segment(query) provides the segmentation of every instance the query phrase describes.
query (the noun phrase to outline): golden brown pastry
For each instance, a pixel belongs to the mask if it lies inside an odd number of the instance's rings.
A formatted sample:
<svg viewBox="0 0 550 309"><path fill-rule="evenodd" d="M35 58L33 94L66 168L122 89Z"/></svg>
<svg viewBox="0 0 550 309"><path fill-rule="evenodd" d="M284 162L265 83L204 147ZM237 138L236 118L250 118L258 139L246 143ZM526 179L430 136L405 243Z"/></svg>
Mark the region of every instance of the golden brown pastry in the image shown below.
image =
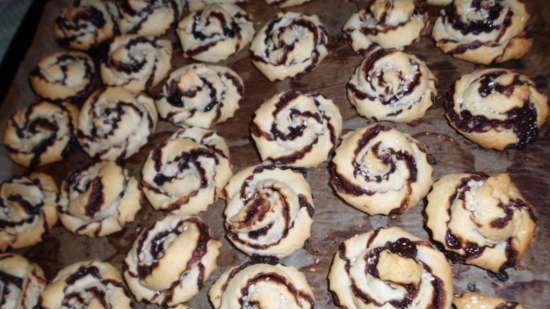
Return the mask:
<svg viewBox="0 0 550 309"><path fill-rule="evenodd" d="M78 120L78 140L84 151L93 158L114 161L128 158L140 150L147 142L150 136L155 130L158 117L153 99L145 94L132 92L124 88L118 87L109 87L93 92L82 107Z"/></svg>
<svg viewBox="0 0 550 309"><path fill-rule="evenodd" d="M180 129L164 142L151 151L144 165L142 172L143 192L151 204L155 209L168 210L183 214L196 214L205 210L218 199L225 185L231 176L231 167L229 159L229 150L225 140L213 131L196 127L186 127Z"/></svg>
<svg viewBox="0 0 550 309"><path fill-rule="evenodd" d="M444 8L441 16L436 20L432 34L437 46L445 53L466 61L483 64L498 63L523 57L532 48L533 40L526 34L526 28L530 16L523 1L517 0L484 1L474 0L456 0Z"/></svg>
<svg viewBox="0 0 550 309"><path fill-rule="evenodd" d="M338 108L332 101L318 94L306 94L294 91L287 91L275 95L262 104L255 112L250 128L251 136L263 161L299 167L315 167L327 160L329 154L337 143L342 129L342 117Z"/></svg>
<svg viewBox="0 0 550 309"><path fill-rule="evenodd" d="M443 177L436 182L427 198L428 202L425 211L426 225L430 232L433 239L444 247L456 261L468 264L475 265L493 272L502 272L505 268L516 266L534 239L536 226L535 219L531 205L527 202L513 182L508 174L501 174L491 177L481 174L451 174Z"/></svg>
<svg viewBox="0 0 550 309"><path fill-rule="evenodd" d="M314 295L304 275L294 267L290 267L279 264L274 264L252 261L254 262L247 262L229 269L221 275L209 291L209 297L214 309L276 308L309 309L314 309Z"/></svg>
<svg viewBox="0 0 550 309"><path fill-rule="evenodd" d="M203 287L210 274L217 268L216 260L219 254L221 243L211 237L208 226L199 217L189 217L178 215L170 215L158 221L151 227L142 231L134 243L125 260L125 269L124 276L131 291L138 300L160 305L164 307L177 305L190 299Z"/></svg>
<svg viewBox="0 0 550 309"><path fill-rule="evenodd" d="M224 213L227 238L239 249L249 255L285 257L302 247L311 234L311 226L313 222L314 207L311 193L311 189L304 176L297 170L287 167L264 164L246 168L235 174L229 181L224 190L227 202Z"/></svg>
<svg viewBox="0 0 550 309"><path fill-rule="evenodd" d="M178 25L177 31L182 47L184 56L200 61L209 62L218 62L226 59L232 55L245 48L250 42L254 33L254 28L252 20L246 11L233 4L226 3L222 4L213 4L193 12L182 20Z"/></svg>
<svg viewBox="0 0 550 309"><path fill-rule="evenodd" d="M119 24L122 34L134 34L148 36L160 36L165 34L171 29L173 29L181 17L184 1L178 0L120 0L119 4L121 15Z"/></svg>
<svg viewBox="0 0 550 309"><path fill-rule="evenodd" d="M416 57L397 50L383 49L378 49L367 56L355 70L346 88L348 97L360 115L378 120L384 120L398 122L410 122L422 118L433 103L433 99L437 93L436 87L436 78L424 62Z"/></svg>
<svg viewBox="0 0 550 309"><path fill-rule="evenodd" d="M43 240L57 222L58 218L59 192L57 185L52 177L43 173L35 172L25 176L17 177L5 181L0 184L0 251L4 251L12 248L16 249L33 245Z"/></svg>
<svg viewBox="0 0 550 309"><path fill-rule="evenodd" d="M435 249L429 241L423 240L397 227L375 229L349 238L340 245L334 257L328 278L329 282L329 287L333 294L336 305L344 309L381 308L387 309L400 308L431 309L450 309L453 295L453 280L451 266L443 254Z"/></svg>
<svg viewBox="0 0 550 309"><path fill-rule="evenodd" d="M73 0L62 12L55 20L54 30L57 41L62 47L85 51L96 48L104 42L112 38L119 33L119 10L115 3L111 1L97 0Z"/></svg>
<svg viewBox="0 0 550 309"><path fill-rule="evenodd" d="M69 230L74 233L91 237L97 237L109 235L119 231L129 222L133 221L141 206L141 192L138 187L137 179L128 175L128 171L113 161L98 161L78 169L69 175L62 185L59 211L62 224Z"/></svg>
<svg viewBox="0 0 550 309"><path fill-rule="evenodd" d="M81 52L58 52L49 55L40 61L30 74L29 78L32 89L41 98L54 101L69 101L77 104L82 103L92 90L95 83L96 75L96 69L92 58L86 54Z"/></svg>
<svg viewBox="0 0 550 309"><path fill-rule="evenodd" d="M278 17L264 25L256 34L251 44L250 51L253 64L271 81L282 80L305 74L315 69L328 54L327 48L328 40L328 34L325 28L320 21L318 16L292 12L287 12L283 14L281 12Z"/></svg>
<svg viewBox="0 0 550 309"><path fill-rule="evenodd" d="M78 109L73 105L69 103L56 104L45 101L41 101L22 108L15 112L8 121L4 134L4 144L10 158L17 163L25 167L33 168L62 160L76 145L76 122L79 114Z"/></svg>
<svg viewBox="0 0 550 309"><path fill-rule="evenodd" d="M452 99L445 101L446 115L449 122L456 130L467 138L486 148L501 150L510 147L523 148L537 139L540 127L546 122L548 114L547 96L537 90L534 82L527 77L512 70L496 68L492 69L482 69L463 76L456 81L452 94Z"/></svg>
<svg viewBox="0 0 550 309"><path fill-rule="evenodd" d="M114 266L109 263L96 260L89 260L72 264L60 270L54 279L48 284L43 293L41 299L40 308L47 309L86 308L106 308L129 309L133 308L133 304L130 297L127 293L121 276L119 272Z"/></svg>
<svg viewBox="0 0 550 309"><path fill-rule="evenodd" d="M382 124L373 124L349 133L343 137L343 141L338 147L329 166L330 176L330 182L337 195L354 207L371 215L382 214L400 214L413 207L428 193L432 183L432 169L423 146L410 136Z"/></svg>
<svg viewBox="0 0 550 309"><path fill-rule="evenodd" d="M169 40L133 35L118 36L110 43L107 57L101 62L100 71L103 82L109 86L113 86L124 87L131 91L136 92L148 90L160 83L168 74L171 68L172 49L172 45Z"/></svg>
<svg viewBox="0 0 550 309"><path fill-rule="evenodd" d="M517 303L512 301L508 301L504 299L482 295L478 293L473 293L467 292L455 297L453 301L453 309L526 309L525 307Z"/></svg>
<svg viewBox="0 0 550 309"><path fill-rule="evenodd" d="M40 266L34 263L30 262L24 257L16 254L6 253L0 255L0 308L5 309L33 309L38 308L39 299L43 290L47 283L47 280Z"/></svg>
<svg viewBox="0 0 550 309"><path fill-rule="evenodd" d="M416 4L414 0L373 0L367 8L363 9L352 15L343 28L344 35L350 40L353 48L356 52L361 53L366 51L374 47L391 48L401 49L411 44L419 38L421 33L427 26L427 17Z"/></svg>

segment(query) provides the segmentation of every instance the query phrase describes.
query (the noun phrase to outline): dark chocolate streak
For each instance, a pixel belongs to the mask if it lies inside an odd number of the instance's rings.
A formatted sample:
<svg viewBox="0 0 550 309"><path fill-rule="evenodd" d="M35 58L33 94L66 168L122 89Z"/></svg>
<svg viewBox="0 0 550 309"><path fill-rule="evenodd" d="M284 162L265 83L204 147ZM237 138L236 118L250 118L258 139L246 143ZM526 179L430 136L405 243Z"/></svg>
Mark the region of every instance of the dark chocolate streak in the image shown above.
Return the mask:
<svg viewBox="0 0 550 309"><path fill-rule="evenodd" d="M492 5L490 1L472 0L471 8L477 13L481 11L485 13L488 17L476 20L467 20L467 16L461 16L458 7L459 3L454 3L445 7L444 10L444 17L447 23L451 24L453 28L459 30L464 35L470 34L472 33L478 35L482 33L488 33L499 29L503 26L495 23L505 11L506 15L514 13L510 11L508 6L504 7L502 1L495 1ZM467 8L464 8L464 11L471 11Z"/></svg>
<svg viewBox="0 0 550 309"><path fill-rule="evenodd" d="M452 124L461 131L469 133L476 132L480 133L495 129L512 129L519 141L514 146L521 149L532 143L537 139L539 131L537 123L537 111L533 103L527 98L522 107L516 107L505 112L506 116L506 120L491 119L481 115L473 115L469 110L462 110L458 114L456 108L462 108L454 104L454 88L449 99L444 102L447 117ZM530 87L535 87L529 81L523 80L519 74L515 73L513 80L510 84L504 85L497 82L497 78L505 74L510 74L508 70L500 70L482 76L479 82L481 86L478 90L481 97L486 97L496 92L509 97L513 94L515 88L527 85ZM481 100L478 104L485 104Z"/></svg>
<svg viewBox="0 0 550 309"><path fill-rule="evenodd" d="M424 270L432 275L433 279L430 282L434 290L431 302L426 308L436 309L444 307L447 296L445 293L442 280L432 272L432 269L422 261L417 260L417 246L422 246L426 244L421 241L413 241L407 238L402 237L394 241L389 241L382 247L371 248L364 257L364 262L366 263L365 276L369 275L381 280L378 270L378 265L380 254L385 251L398 255L404 258L411 259L421 264ZM351 287L353 295L367 305L372 304L378 307L384 306L388 303L395 308L409 308L413 301L418 296L420 285L406 284L391 282L392 285L397 285L403 288L406 292L406 296L399 300L393 300L388 302L380 303L366 291L362 290L355 282L351 274L352 261L346 255L347 248L343 242L338 249L338 255L345 263L345 269L352 283ZM381 229L376 229L367 241L367 250L369 248ZM340 304L337 294L333 294L336 304Z"/></svg>
<svg viewBox="0 0 550 309"><path fill-rule="evenodd" d="M389 171L385 174L372 177L361 172L361 167L355 159L351 164L354 166L354 177L363 177L368 182L375 182L379 183L387 180L396 169L397 161L404 161L409 171L409 176L407 180L407 187L408 192L402 201L400 207L392 210L389 214L399 214L407 208L410 194L412 191L412 185L417 179L417 171L416 160L410 153L403 151L396 151L393 149L386 149L385 153L380 153L379 149L381 142L372 146L370 151L386 165L390 166ZM338 172L335 164L331 161L329 164L330 181L334 188L345 193L356 196L363 195L373 195L377 192L368 190L354 183ZM354 157L357 157L362 150L374 139L382 132L390 130L391 128L381 124L377 124L365 132L359 141L355 150Z"/></svg>
<svg viewBox="0 0 550 309"><path fill-rule="evenodd" d="M300 27L308 30L313 36L313 43L314 49L310 52L312 53L310 58L306 58L303 62L311 62L309 66L302 72L298 76L306 74L313 70L318 65L320 56L318 49L319 46L326 46L328 39L328 34L326 30L323 26L318 26L306 19L302 18L295 18L288 25L279 27L275 33L275 27L283 22L283 17L279 17L268 24L266 31L265 46L272 46L271 49L267 49L261 54L252 53L251 56L252 60L276 66L285 66L296 64L295 59L292 59L288 64L288 56L295 48L296 41L303 39L303 37L298 37L295 42L293 42L288 45L282 40L277 40L281 34L288 28ZM271 53L276 50L282 50L283 50L282 56L273 63L269 58Z"/></svg>

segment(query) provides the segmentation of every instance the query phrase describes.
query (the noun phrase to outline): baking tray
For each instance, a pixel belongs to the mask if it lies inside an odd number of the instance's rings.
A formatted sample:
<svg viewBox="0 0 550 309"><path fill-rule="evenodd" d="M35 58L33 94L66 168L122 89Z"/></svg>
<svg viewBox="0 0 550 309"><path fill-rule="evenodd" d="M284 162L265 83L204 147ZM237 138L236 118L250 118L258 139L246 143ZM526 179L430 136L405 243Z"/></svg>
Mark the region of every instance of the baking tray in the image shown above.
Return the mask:
<svg viewBox="0 0 550 309"><path fill-rule="evenodd" d="M518 301L531 309L550 309L550 209L546 206L550 198L550 136L548 128L541 129L539 140L525 149L500 152L482 149L462 137L450 128L443 116L442 102L455 79L481 66L463 62L442 54L427 35L406 50L425 61L437 77L439 94L434 105L423 119L410 124L389 124L410 134L428 146L428 150L435 160L434 178L454 172L477 171L493 174L506 171L510 173L526 197L535 207L538 225L536 240L518 267L507 271L508 280L501 280L476 267L454 264L455 291L474 290ZM318 15L329 31L329 55L317 69L301 78L271 83L252 66L247 51L242 51L224 63L239 73L245 81L245 95L235 117L215 128L227 141L230 147L234 171L259 162L259 158L249 138L248 124L254 111L264 100L281 91L290 89L319 93L333 100L339 107L344 119L344 132L366 125L369 121L358 116L346 98L345 85L353 70L362 60L342 38L340 30L351 14L366 5L367 1L329 0L316 0L291 10ZM327 275L331 260L340 242L355 234L383 226L400 226L420 237L429 237L423 228L422 203L403 215L395 217L365 215L339 200L328 185L328 172L325 164L318 168L307 170L307 178L312 187L316 210L311 238L301 250L281 261L286 264L296 266L303 271L314 290L317 308L335 308L327 288ZM139 230L152 224L166 214L153 210L144 199L144 204L136 220L119 233L106 237L93 239L74 235L58 225L43 242L35 246L17 251L43 267L48 279L52 279L60 268L77 261L96 258L111 262L120 269L124 258ZM53 0L46 3L33 40L26 54L18 54L22 61L0 107L0 129L4 129L7 118L17 109L37 100L28 84L28 75L40 58L61 48L55 43L52 26L55 18L67 1ZM547 0L527 1L532 17L529 28L535 39L534 49L523 60L510 62L498 66L516 69L532 77L543 91L548 92L548 80L550 72L550 5ZM209 223L215 237L224 241L217 271L207 281L203 290L187 304L197 308L211 308L206 295L213 281L227 268L248 258L232 247L224 237L222 212L225 203L219 200L200 216ZM162 121L147 147L126 161L125 165L137 178L148 151L167 137L174 128ZM49 165L39 169L53 175L59 183L68 172L90 160L81 150L76 150L63 162ZM263 0L251 0L244 7L253 17L256 29L275 16L278 10L265 4ZM8 159L4 148L0 147L0 180L26 172ZM173 44L178 47L173 60L174 68L188 62L180 56L179 44ZM154 305L139 304L137 308L156 308ZM433 19L438 10L430 7L429 12ZM177 43L174 35L167 36Z"/></svg>

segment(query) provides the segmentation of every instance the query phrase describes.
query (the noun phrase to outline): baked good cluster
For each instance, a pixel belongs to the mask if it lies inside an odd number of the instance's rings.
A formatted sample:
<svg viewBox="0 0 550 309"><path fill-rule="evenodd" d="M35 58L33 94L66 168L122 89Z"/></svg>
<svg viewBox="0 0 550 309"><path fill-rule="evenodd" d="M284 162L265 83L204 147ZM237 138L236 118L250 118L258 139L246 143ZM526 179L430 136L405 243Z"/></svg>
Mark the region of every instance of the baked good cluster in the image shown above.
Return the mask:
<svg viewBox="0 0 550 309"><path fill-rule="evenodd" d="M335 306L347 309L374 308L524 308L515 302L471 292L454 294L452 263L468 264L497 274L518 265L535 238L537 209L524 197L508 173L489 175L481 171L463 171L433 179L435 167L429 148L407 133L395 128L394 123L420 123L433 104L442 103L448 124L467 140L491 151L523 150L536 141L548 115L547 97L526 74L494 65L526 56L534 42L527 29L530 14L522 0L456 0L452 1L374 0L366 3L342 26L341 39L364 58L343 87L357 114L368 120L358 129L348 130L336 101L319 93L285 89L258 103L246 134L257 149L261 163L234 170L229 146L216 125L238 120L239 106L247 96L246 79L223 62L242 55L271 83L300 78L319 68L335 44L319 16L293 11L293 6L314 4L306 0L265 0L279 14L259 28L245 0L75 0L65 7L52 25L58 45L66 49L43 57L29 75L29 84L38 99L12 114L3 133L3 142L10 159L28 171L0 183L0 308L134 308L135 301L178 309L205 288L215 309L260 308L314 308L316 296L303 272L280 261L303 248L314 231L316 197L308 181L308 170L326 167L330 180L325 189L366 215L399 216L424 202L424 225L431 239L422 239L395 225L360 232L340 242L326 276ZM125 229L147 204L165 216L142 229L125 256L122 270L96 258L65 266L48 282L40 266L11 251L42 242L58 222L68 231L91 238L105 237ZM407 50L423 36L431 35L436 46L449 57L484 65L458 78L444 96L427 62ZM205 286L217 269L224 248L201 215L220 199L226 201L222 220L228 242L247 256L247 260L224 271L211 286ZM93 161L69 172L60 184L38 168L67 159L79 147ZM136 154L148 150L140 175L133 175L126 165ZM150 143L161 121L175 128L161 143ZM442 5L432 26L426 5ZM172 59L177 54L189 60L184 66L174 67Z"/></svg>

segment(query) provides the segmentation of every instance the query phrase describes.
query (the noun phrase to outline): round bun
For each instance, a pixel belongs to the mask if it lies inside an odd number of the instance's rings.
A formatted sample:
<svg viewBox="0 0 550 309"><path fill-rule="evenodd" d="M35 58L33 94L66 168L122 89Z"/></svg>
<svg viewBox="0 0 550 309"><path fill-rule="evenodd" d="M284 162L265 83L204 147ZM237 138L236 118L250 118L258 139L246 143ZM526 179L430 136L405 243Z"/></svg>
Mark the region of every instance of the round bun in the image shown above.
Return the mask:
<svg viewBox="0 0 550 309"><path fill-rule="evenodd" d="M415 4L415 0L373 0L368 8L362 9L352 15L343 28L344 35L351 41L352 47L356 52L362 53L376 46L384 48L392 48L401 49L411 44L419 38L421 33L427 26L427 17Z"/></svg>
<svg viewBox="0 0 550 309"><path fill-rule="evenodd" d="M506 300L501 298L493 297L482 295L478 293L467 292L462 294L455 297L453 301L453 305L455 309L526 309L525 307L515 302Z"/></svg>
<svg viewBox="0 0 550 309"><path fill-rule="evenodd" d="M211 273L217 268L216 260L219 254L221 243L211 237L208 226L199 217L186 217L178 215L170 215L158 221L151 227L142 231L134 243L125 260L126 269L124 275L130 289L138 301L144 301L160 305L164 307L176 305L186 301L198 293Z"/></svg>
<svg viewBox="0 0 550 309"><path fill-rule="evenodd" d="M149 36L160 36L166 34L168 30L173 29L181 17L183 8L181 4L185 1L177 0L122 0L119 5L121 13L120 28L121 32L125 34L133 34Z"/></svg>
<svg viewBox="0 0 550 309"><path fill-rule="evenodd" d="M526 34L526 29L530 16L523 1L517 0L488 1L466 0L455 0L445 8L442 15L436 20L432 34L437 46L445 53L466 61L483 64L498 63L523 57L532 48L533 40Z"/></svg>
<svg viewBox="0 0 550 309"><path fill-rule="evenodd" d="M2 307L8 309L29 309L38 308L40 296L47 282L42 269L37 264L29 262L25 257L15 254L5 253L0 255L0 285L2 288L1 297L2 295Z"/></svg>
<svg viewBox="0 0 550 309"><path fill-rule="evenodd" d="M33 168L62 160L74 147L76 143L75 135L76 131L76 120L78 116L78 109L71 104L67 103L56 104L45 101L41 101L22 108L15 112L8 121L4 134L4 144L10 158L18 164L27 167Z"/></svg>
<svg viewBox="0 0 550 309"><path fill-rule="evenodd" d="M456 261L480 267L495 272L502 272L505 268L516 266L535 237L536 222L531 206L523 197L507 173L490 177L479 174L451 174L443 177L436 182L427 198L428 202L425 211L426 225L430 232L433 240L441 244Z"/></svg>
<svg viewBox="0 0 550 309"><path fill-rule="evenodd" d="M210 5L215 4L243 4L247 2L249 0L187 0L187 7L191 13L195 11L200 10Z"/></svg>
<svg viewBox="0 0 550 309"><path fill-rule="evenodd" d="M255 143L262 160L280 164L302 167L315 167L327 160L329 154L337 143L342 129L342 117L337 106L329 99L317 94L305 94L293 91L288 91L277 94L262 104L255 112L250 129L252 138Z"/></svg>
<svg viewBox="0 0 550 309"><path fill-rule="evenodd" d="M172 46L170 41L151 37L146 37L131 35L126 36L119 36L110 44L107 58L101 63L100 70L102 79L105 84L109 86L118 86L126 88L132 91L137 92L150 89L158 84L167 76L171 68Z"/></svg>
<svg viewBox="0 0 550 309"><path fill-rule="evenodd" d="M69 230L74 233L91 237L105 236L120 231L126 223L133 221L141 206L140 202L141 192L138 187L138 182L134 177L130 177L127 171L113 161L99 161L82 168L70 174L61 186L60 218L63 225Z"/></svg>
<svg viewBox="0 0 550 309"><path fill-rule="evenodd" d="M272 165L258 165L243 169L232 177L226 186L224 191L227 201L227 205L224 212L227 237L237 248L249 255L268 256L280 258L287 256L302 247L311 234L311 226L313 222L314 207L310 187L303 175L298 171L288 167L279 167Z"/></svg>
<svg viewBox="0 0 550 309"><path fill-rule="evenodd" d="M184 56L200 61L209 62L218 62L226 59L241 50L249 44L254 34L253 22L247 12L235 5L231 4L214 4L193 12L182 20L178 25L177 31L183 50Z"/></svg>
<svg viewBox="0 0 550 309"><path fill-rule="evenodd" d="M60 270L56 277L48 285L42 294L40 308L54 309L71 308L106 308L129 309L133 308L132 300L127 293L121 276L118 270L109 263L96 260L89 260L72 264Z"/></svg>
<svg viewBox="0 0 550 309"><path fill-rule="evenodd" d="M0 183L0 203L2 206L2 212L0 216L0 251L2 251L30 246L40 242L50 231L57 222L58 218L57 210L59 193L58 188L53 178L46 174L35 172L26 176L16 177Z"/></svg>
<svg viewBox="0 0 550 309"><path fill-rule="evenodd" d="M277 5L279 7L284 8L301 5L307 2L312 1L310 0L265 0L267 4L273 5Z"/></svg>
<svg viewBox="0 0 550 309"><path fill-rule="evenodd" d="M328 34L325 28L321 23L318 16L292 12L286 12L268 23L258 31L251 44L250 50L253 64L271 81L282 80L304 74L308 73L318 66L319 64L327 55Z"/></svg>
<svg viewBox="0 0 550 309"><path fill-rule="evenodd" d="M239 107L239 103L244 93L244 85L240 76L234 71L226 67L203 64L191 64L173 71L163 86L160 99L156 101L158 110L161 117L177 125L188 125L209 128L232 117Z"/></svg>
<svg viewBox="0 0 550 309"><path fill-rule="evenodd" d="M226 271L214 284L209 292L209 297L214 309L251 308L255 306L258 308L279 308L310 309L314 309L314 296L312 291L303 274L293 267L290 267L279 264L273 264L258 262L247 262Z"/></svg>
<svg viewBox="0 0 550 309"><path fill-rule="evenodd" d="M536 140L541 126L546 122L548 114L547 96L538 91L534 83L526 76L511 70L495 68L497 69L483 69L464 75L456 81L452 95L452 99L447 100L445 104L447 120L456 130L467 138L484 147L500 150L510 147L522 148Z"/></svg>
<svg viewBox="0 0 550 309"><path fill-rule="evenodd" d="M32 89L40 98L56 101L60 101L64 100L80 104L93 89L96 73L94 62L91 57L81 52L59 52L50 55L42 59L31 73L29 78Z"/></svg>
<svg viewBox="0 0 550 309"><path fill-rule="evenodd" d="M427 195L432 183L432 169L423 146L410 136L382 124L373 124L346 134L342 142L337 149L329 167L330 173L330 182L336 193L346 202L356 208L371 215L384 214L400 214L413 207Z"/></svg>
<svg viewBox="0 0 550 309"><path fill-rule="evenodd" d="M229 149L224 139L212 131L195 127L181 128L164 142L151 151L147 158L142 171L143 179L143 192L153 207L157 209L174 211L180 214L196 214L207 209L207 207L214 203L221 194L223 188L231 176L231 166L229 160Z"/></svg>
<svg viewBox="0 0 550 309"><path fill-rule="evenodd" d="M62 46L66 48L85 51L96 48L102 43L112 38L118 34L119 11L115 3L110 1L96 0L82 0L78 1L72 1L55 20L54 31L57 42Z"/></svg>
<svg viewBox="0 0 550 309"><path fill-rule="evenodd" d="M451 267L444 255L433 247L429 241L423 240L397 227L381 228L357 235L344 241L339 247L334 257L329 275L329 287L333 294L336 305L342 308L352 309L369 308L413 308L417 309L440 308L450 308L453 296L453 280Z"/></svg>
<svg viewBox="0 0 550 309"><path fill-rule="evenodd" d="M410 122L422 118L433 103L433 99L437 93L435 77L425 63L416 57L400 51L379 49L368 56L354 72L347 86L348 97L360 115L378 120L384 120L398 122Z"/></svg>
<svg viewBox="0 0 550 309"><path fill-rule="evenodd" d="M95 91L86 101L81 110L78 121L78 139L82 147L91 157L106 160L119 160L128 158L134 154L147 143L149 137L155 129L158 117L153 99L144 94L133 93L123 88L115 87Z"/></svg>

